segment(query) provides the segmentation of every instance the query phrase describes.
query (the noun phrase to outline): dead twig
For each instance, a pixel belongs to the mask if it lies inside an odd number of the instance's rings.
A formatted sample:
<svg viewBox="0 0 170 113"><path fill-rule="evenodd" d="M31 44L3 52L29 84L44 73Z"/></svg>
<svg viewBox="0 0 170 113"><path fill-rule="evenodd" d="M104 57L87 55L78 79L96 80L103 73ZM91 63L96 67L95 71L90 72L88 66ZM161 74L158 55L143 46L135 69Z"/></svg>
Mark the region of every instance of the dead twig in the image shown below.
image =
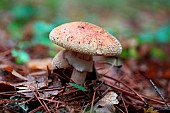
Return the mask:
<svg viewBox="0 0 170 113"><path fill-rule="evenodd" d="M117 91L123 93L121 94L127 95L136 99L141 99L137 96L135 96L137 95L133 93L121 88L115 86L111 83L107 82L108 83L103 83L106 85L112 88ZM147 100L148 100L159 103L159 104L163 104L164 106L165 103L158 99L149 97L142 95L141 96L141 97L146 99Z"/></svg>
<svg viewBox="0 0 170 113"><path fill-rule="evenodd" d="M102 75L108 79L116 81L120 83L135 93L141 100L145 105L148 105L143 98L144 97L140 97L142 96L136 92L136 91L124 83L112 77L111 77L104 75Z"/></svg>
<svg viewBox="0 0 170 113"><path fill-rule="evenodd" d="M38 95L33 91L35 90L31 90L33 89L29 87L29 88L33 93L36 98L42 106L44 109L44 110L48 111L48 109L46 108L38 97Z"/></svg>
<svg viewBox="0 0 170 113"><path fill-rule="evenodd" d="M167 102L160 92L158 88L156 86L152 80L149 80L152 85L157 93L161 98L164 102L168 109L169 108L170 110L170 108Z"/></svg>

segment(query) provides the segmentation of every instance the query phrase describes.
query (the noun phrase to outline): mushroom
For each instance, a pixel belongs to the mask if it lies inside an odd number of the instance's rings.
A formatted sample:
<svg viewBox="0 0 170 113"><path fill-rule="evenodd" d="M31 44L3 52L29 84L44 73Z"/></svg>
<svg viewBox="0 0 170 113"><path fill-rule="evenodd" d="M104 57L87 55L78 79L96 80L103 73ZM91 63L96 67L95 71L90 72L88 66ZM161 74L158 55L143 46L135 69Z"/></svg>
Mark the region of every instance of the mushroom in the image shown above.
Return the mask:
<svg viewBox="0 0 170 113"><path fill-rule="evenodd" d="M118 56L122 51L122 47L119 41L113 36L107 32L102 28L91 23L78 21L79 22L74 22L66 23L55 28L50 32L49 36L51 41L56 44L66 49L65 53L63 57L68 61L69 65L73 66L73 68L74 68L72 73L71 78L75 83L79 84L83 84L85 81L87 72L92 72L93 70L93 61L92 57L93 55L106 56Z"/></svg>
<svg viewBox="0 0 170 113"><path fill-rule="evenodd" d="M71 67L71 64L70 66L67 60L66 60L64 56L65 56L65 54L66 50L62 50L60 51L59 51L55 57L53 59L51 65L52 63L52 67L53 69L60 68L66 69Z"/></svg>

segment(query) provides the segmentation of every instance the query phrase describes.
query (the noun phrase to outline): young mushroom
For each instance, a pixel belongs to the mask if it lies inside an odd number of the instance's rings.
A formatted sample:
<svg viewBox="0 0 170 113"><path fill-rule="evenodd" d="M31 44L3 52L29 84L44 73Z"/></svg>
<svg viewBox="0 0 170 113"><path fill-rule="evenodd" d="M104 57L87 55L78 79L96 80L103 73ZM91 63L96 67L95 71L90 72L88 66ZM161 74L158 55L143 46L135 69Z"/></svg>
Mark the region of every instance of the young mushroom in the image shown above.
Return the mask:
<svg viewBox="0 0 170 113"><path fill-rule="evenodd" d="M61 68L66 69L71 67L71 66L65 58L65 56L64 58L66 50L62 50L60 51L59 51L55 57L53 59L51 65L52 63L52 68L54 69Z"/></svg>
<svg viewBox="0 0 170 113"><path fill-rule="evenodd" d="M62 57L68 61L69 65L70 65L74 68L72 73L71 78L75 83L79 84L83 84L85 81L87 72L92 72L93 70L93 61L92 57L93 55L106 56L118 56L122 51L122 47L119 41L113 36L107 32L102 28L91 23L78 21L79 22L72 22L61 25L55 28L50 32L49 36L51 41L56 44L66 49L65 53Z"/></svg>

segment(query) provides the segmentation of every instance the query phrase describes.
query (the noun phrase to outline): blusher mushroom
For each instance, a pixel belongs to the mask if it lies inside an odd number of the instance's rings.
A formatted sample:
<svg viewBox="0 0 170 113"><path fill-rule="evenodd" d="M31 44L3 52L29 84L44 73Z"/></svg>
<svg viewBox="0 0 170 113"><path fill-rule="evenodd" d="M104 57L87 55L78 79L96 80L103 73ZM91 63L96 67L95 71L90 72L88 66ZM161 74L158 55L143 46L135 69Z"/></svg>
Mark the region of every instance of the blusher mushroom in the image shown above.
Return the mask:
<svg viewBox="0 0 170 113"><path fill-rule="evenodd" d="M63 57L67 60L70 65L74 67L74 69L72 73L71 78L75 83L79 84L83 84L85 81L87 72L92 72L93 70L93 64L92 55L107 56L118 56L122 51L122 47L119 41L113 36L107 32L102 28L91 23L78 21L79 22L74 22L66 23L55 28L50 32L49 36L51 41L56 44L60 46L61 46L67 50L64 55Z"/></svg>
<svg viewBox="0 0 170 113"><path fill-rule="evenodd" d="M64 56L65 56L65 54L66 50L61 50L61 52L60 50L54 58L53 57L52 63L51 61L52 67L53 69L60 68L66 69L71 67L71 64L70 66L67 60L66 60Z"/></svg>

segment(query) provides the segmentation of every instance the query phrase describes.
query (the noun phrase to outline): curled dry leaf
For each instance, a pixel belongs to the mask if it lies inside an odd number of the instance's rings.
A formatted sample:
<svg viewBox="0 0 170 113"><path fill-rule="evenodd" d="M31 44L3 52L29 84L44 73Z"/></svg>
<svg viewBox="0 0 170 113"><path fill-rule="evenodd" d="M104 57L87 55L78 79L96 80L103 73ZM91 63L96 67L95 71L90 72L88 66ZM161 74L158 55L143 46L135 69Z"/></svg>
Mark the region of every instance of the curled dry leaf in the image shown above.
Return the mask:
<svg viewBox="0 0 170 113"><path fill-rule="evenodd" d="M26 80L28 79L16 71L13 67L5 64L2 64L0 65L1 75L6 75L6 74L9 76L0 76L0 80L7 81L11 81L11 83L13 83L15 79L18 83L17 79L18 80L21 81ZM6 72L8 73L5 73Z"/></svg>
<svg viewBox="0 0 170 113"><path fill-rule="evenodd" d="M31 60L27 63L26 64L29 69L34 70L38 69L42 69L46 70L48 65L49 68L51 68L51 63L52 59L50 58L46 58L44 59L33 59Z"/></svg>
<svg viewBox="0 0 170 113"><path fill-rule="evenodd" d="M13 67L10 66L5 64L1 64L0 67L2 70L6 71L11 73L13 71Z"/></svg>
<svg viewBox="0 0 170 113"><path fill-rule="evenodd" d="M98 104L100 104L102 106L109 105L118 104L119 102L117 99L118 96L115 92L111 91L112 92L108 92L101 100L99 100Z"/></svg>
<svg viewBox="0 0 170 113"><path fill-rule="evenodd" d="M158 110L154 110L153 107L148 107L150 108L145 109L147 108L144 108L144 113L159 113Z"/></svg>
<svg viewBox="0 0 170 113"><path fill-rule="evenodd" d="M97 113L99 112L104 113L110 113L115 112L116 109L115 109L113 105L116 104L120 103L119 102L117 98L118 95L114 92L112 91L110 92L109 92L100 100L95 104L94 109Z"/></svg>

